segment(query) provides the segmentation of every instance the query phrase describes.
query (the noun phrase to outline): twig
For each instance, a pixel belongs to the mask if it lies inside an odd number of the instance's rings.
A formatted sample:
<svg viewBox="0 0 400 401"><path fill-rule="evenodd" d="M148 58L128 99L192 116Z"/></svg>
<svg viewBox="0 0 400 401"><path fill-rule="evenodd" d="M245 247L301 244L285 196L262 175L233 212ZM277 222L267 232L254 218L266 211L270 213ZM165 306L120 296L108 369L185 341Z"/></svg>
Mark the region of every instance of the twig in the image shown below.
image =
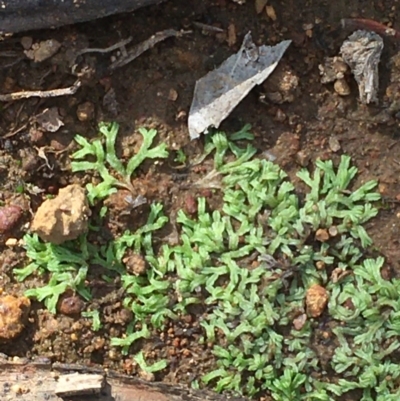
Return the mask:
<svg viewBox="0 0 400 401"><path fill-rule="evenodd" d="M25 91L17 92L6 94L0 94L0 102L6 102L23 99L34 97L46 98L62 96L75 94L81 85L81 81L77 80L72 86L65 88L43 91Z"/></svg>
<svg viewBox="0 0 400 401"><path fill-rule="evenodd" d="M191 23L196 27L201 29L205 31L221 33L222 32L224 32L225 31L221 28L206 24L199 22L195 22L195 21Z"/></svg>
<svg viewBox="0 0 400 401"><path fill-rule="evenodd" d="M123 47L131 42L133 38L131 37L128 38L116 43L113 45L106 48L86 48L82 49L76 53L76 57L86 53L108 53Z"/></svg>
<svg viewBox="0 0 400 401"><path fill-rule="evenodd" d="M129 63L138 57L143 53L153 47L159 42L164 40L170 37L176 36L180 36L184 34L191 33L191 31L177 31L173 29L168 29L157 33L153 35L148 39L142 42L137 45L132 49L128 51L127 56L120 59L110 65L110 70L114 70L123 66Z"/></svg>
<svg viewBox="0 0 400 401"><path fill-rule="evenodd" d="M372 31L380 35L388 37L393 37L397 40L400 40L400 32L376 21L368 19L357 18L351 19L353 18L341 19L341 24L343 28L357 29L366 30Z"/></svg>

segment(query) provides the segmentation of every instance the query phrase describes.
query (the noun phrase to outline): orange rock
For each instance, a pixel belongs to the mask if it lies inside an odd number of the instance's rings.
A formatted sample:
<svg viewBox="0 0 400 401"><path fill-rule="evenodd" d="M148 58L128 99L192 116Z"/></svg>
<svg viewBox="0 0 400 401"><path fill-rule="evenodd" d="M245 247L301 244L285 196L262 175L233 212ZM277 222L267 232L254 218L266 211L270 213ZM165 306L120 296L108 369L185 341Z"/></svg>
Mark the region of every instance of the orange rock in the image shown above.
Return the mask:
<svg viewBox="0 0 400 401"><path fill-rule="evenodd" d="M306 295L306 303L307 311L308 315L315 318L320 316L323 312L327 304L329 297L328 293L325 288L318 284L314 284L307 290Z"/></svg>
<svg viewBox="0 0 400 401"><path fill-rule="evenodd" d="M8 341L13 339L19 335L24 328L30 308L30 300L25 297L17 297L10 295L7 295L0 297L0 341Z"/></svg>

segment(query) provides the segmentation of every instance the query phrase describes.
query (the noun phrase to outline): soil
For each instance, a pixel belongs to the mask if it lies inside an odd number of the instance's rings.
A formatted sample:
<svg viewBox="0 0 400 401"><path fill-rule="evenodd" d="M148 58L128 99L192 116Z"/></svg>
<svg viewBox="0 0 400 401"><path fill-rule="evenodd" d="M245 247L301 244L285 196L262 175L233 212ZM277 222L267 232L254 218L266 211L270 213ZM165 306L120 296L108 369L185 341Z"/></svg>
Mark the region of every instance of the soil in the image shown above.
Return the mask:
<svg viewBox="0 0 400 401"><path fill-rule="evenodd" d="M294 181L299 167L311 165L317 158L339 160L341 154L348 154L359 170L358 183L377 178L385 206L367 227L377 251L386 258L387 265L394 275L400 274L399 234L400 230L400 168L399 115L396 108L400 78L399 64L395 59L399 45L394 38L386 38L380 69L379 105L364 105L359 102L357 85L351 75L345 76L350 88L349 96L339 96L332 83L322 84L319 67L325 58L338 55L341 42L350 33L340 27L340 18L359 17L397 25L397 2L393 0L326 2L322 0L270 0L276 15L275 21L265 13L257 14L252 0L240 5L228 0L208 0L196 1L172 0L161 5L96 21L53 30L32 32L14 36L0 43L0 93L63 88L72 85L76 79L69 64L71 52L84 48L105 48L132 35L135 44L164 29L191 30L189 34L163 41L127 65L109 75L107 68L114 54L88 53L77 59L77 71L85 64L92 68L85 76L83 86L73 95L44 99L34 98L2 103L0 111L0 196L3 205L19 205L25 212L11 231L4 232L1 241L0 272L1 292L21 296L28 284L15 282L12 273L13 268L24 266L27 260L23 248L18 245L40 204L69 184L85 184L91 180L90 174L71 174L69 155L78 148L73 139L77 133L90 139L96 136L98 121L115 120L121 125L119 150L124 156L137 150L141 138L135 129L142 126L158 129L158 141L167 143L170 150L183 149L189 160L193 160L202 153L204 138L190 142L187 126L187 117L192 98L195 81L239 49L243 37L250 29L257 44L275 44L285 39L293 40L271 81L279 79L279 69L298 77L298 86L289 97L283 95L276 100L263 96L269 84L255 88L230 115L220 128L231 133L249 122L255 135L254 144L260 153L270 152ZM138 373L137 367L117 349L110 346L108 338L122 335L131 317L123 307L120 282L106 283L94 278L88 284L94 291L94 300L84 306L88 309L101 308L105 323L100 332L93 332L89 321L78 314L50 314L41 303L33 301L26 328L18 338L0 345L0 351L12 357L49 357L52 361L104 366L126 373ZM154 333L154 337L141 345L150 358L167 358L170 362L169 370L155 378L170 383L191 383L212 363L212 355L197 344L202 331L191 316L182 316L181 320L170 324L163 333ZM157 163L145 162L133 183L134 188L150 201L163 201L167 216L173 217L183 207L190 213L195 198L203 194L189 185L201 177L207 169L206 163L195 169L179 169L172 151L170 159ZM146 221L148 208L139 208L127 214L124 190L107 200L110 212L105 229L108 235L113 236L138 227ZM22 43L29 42L31 37L34 43L55 38L62 45L58 53L38 64L24 57ZM44 132L37 116L48 108L56 108L64 124L57 132ZM193 21L222 28L224 32L210 32L197 27ZM161 240L171 240L170 227L160 233ZM22 183L29 190L19 194ZM315 348L322 348L316 336ZM317 351L324 357L324 348Z"/></svg>

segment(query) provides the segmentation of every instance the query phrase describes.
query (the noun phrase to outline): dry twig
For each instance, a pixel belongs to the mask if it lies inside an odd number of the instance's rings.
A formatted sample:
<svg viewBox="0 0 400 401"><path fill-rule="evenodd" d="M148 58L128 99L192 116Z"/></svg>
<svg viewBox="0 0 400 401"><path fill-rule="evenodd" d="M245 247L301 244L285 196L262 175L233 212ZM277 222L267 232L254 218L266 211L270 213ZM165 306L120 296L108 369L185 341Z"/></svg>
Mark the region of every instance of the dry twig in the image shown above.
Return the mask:
<svg viewBox="0 0 400 401"><path fill-rule="evenodd" d="M142 42L137 45L132 49L127 52L127 56L121 58L110 65L110 70L114 70L123 66L129 63L138 57L143 53L153 47L159 42L164 40L170 37L176 36L180 36L187 33L190 33L190 31L177 31L173 29L166 29L168 30L160 31L153 35L148 39Z"/></svg>
<svg viewBox="0 0 400 401"><path fill-rule="evenodd" d="M56 97L75 94L81 85L81 81L77 80L72 86L66 88L56 89L44 91L23 91L6 94L0 94L0 102L6 102L23 99L34 97L47 98Z"/></svg>

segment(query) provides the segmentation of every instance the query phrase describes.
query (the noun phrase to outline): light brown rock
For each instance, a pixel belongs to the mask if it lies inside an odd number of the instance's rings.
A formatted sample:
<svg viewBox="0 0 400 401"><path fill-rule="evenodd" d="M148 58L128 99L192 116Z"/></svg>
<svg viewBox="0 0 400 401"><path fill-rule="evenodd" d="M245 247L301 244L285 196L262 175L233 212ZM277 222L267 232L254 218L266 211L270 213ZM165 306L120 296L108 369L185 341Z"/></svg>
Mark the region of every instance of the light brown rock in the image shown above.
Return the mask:
<svg viewBox="0 0 400 401"><path fill-rule="evenodd" d="M68 240L76 239L78 236L87 231L88 227L88 219L90 215L90 211L85 190L78 185L74 184L61 189L55 198L46 200L39 208L35 215L31 226L31 230L39 235L42 240L56 244L60 244Z"/></svg>
<svg viewBox="0 0 400 401"><path fill-rule="evenodd" d="M347 81L343 78L336 80L334 84L334 88L335 92L341 96L346 96L350 95L351 91Z"/></svg>
<svg viewBox="0 0 400 401"><path fill-rule="evenodd" d="M33 44L31 50L25 50L24 52L28 58L33 60L36 62L41 62L51 57L58 52L61 46L61 43L54 39L48 39L50 40L42 41L39 43Z"/></svg>
<svg viewBox="0 0 400 401"><path fill-rule="evenodd" d="M328 230L320 228L320 229L317 230L315 235L315 239L320 242L324 242L328 241L330 237L329 236Z"/></svg>
<svg viewBox="0 0 400 401"><path fill-rule="evenodd" d="M308 315L315 318L320 316L323 312L327 304L329 297L327 290L319 284L314 284L309 287L306 293L306 303L307 311Z"/></svg>
<svg viewBox="0 0 400 401"><path fill-rule="evenodd" d="M12 340L20 334L24 328L30 308L30 300L25 297L17 297L10 295L7 295L0 297L0 341L3 342Z"/></svg>

